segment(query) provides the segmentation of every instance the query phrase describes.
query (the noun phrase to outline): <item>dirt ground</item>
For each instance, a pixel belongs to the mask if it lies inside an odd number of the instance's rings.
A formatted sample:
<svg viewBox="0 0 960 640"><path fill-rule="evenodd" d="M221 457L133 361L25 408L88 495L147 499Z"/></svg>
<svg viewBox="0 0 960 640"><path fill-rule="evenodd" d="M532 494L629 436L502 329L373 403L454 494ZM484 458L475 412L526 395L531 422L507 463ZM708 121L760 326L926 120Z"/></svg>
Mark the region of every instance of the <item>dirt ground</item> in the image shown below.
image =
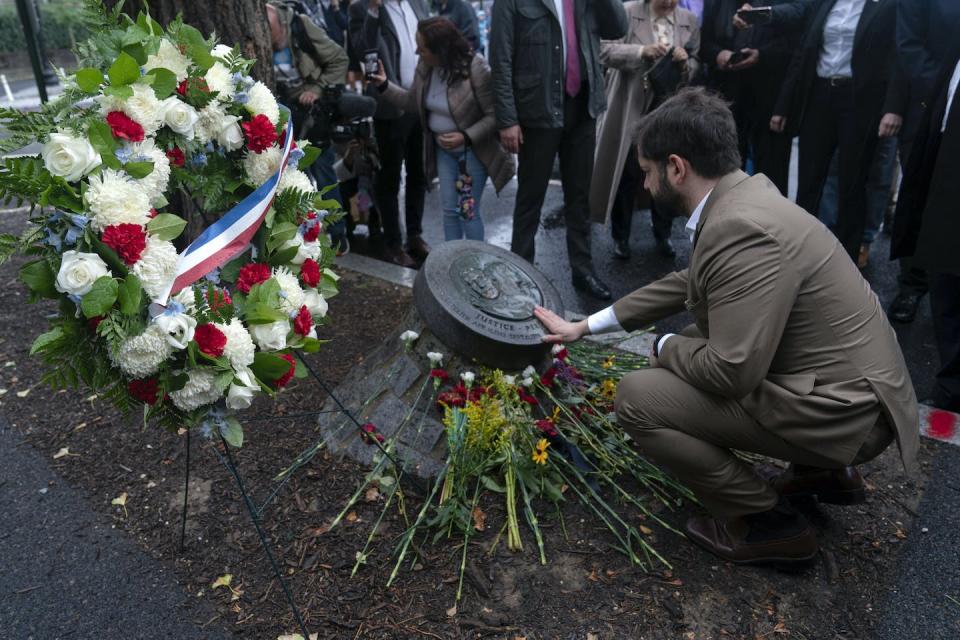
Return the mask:
<svg viewBox="0 0 960 640"><path fill-rule="evenodd" d="M651 540L674 567L646 573L610 547L615 540L588 512L568 503L559 516L551 504L540 505L549 565L538 564L533 538L524 530L525 552L511 554L502 543L491 550L497 532L489 530L473 538L470 569L462 601L455 607L460 541L419 542L392 588L385 587L403 522L394 510L382 523L366 564L351 578L352 567L382 507L382 497L369 495L341 527L326 530L366 472L359 465L320 454L283 486L263 511L264 527L310 631L320 638L648 638L652 639L775 638L870 638L880 615L874 610L891 579L898 549L908 536L931 454L921 448L921 472L911 482L903 478L895 450L862 467L868 484L868 504L855 507L802 505L819 531L823 553L811 567L791 574L765 568L741 568L721 562L675 534L652 525ZM65 481L84 490L91 504L137 541L144 551L170 565L185 591L184 616L207 628L224 629L238 638L272 639L297 630L281 591L273 576L233 479L215 455L216 442L194 437L191 489L185 551L178 550L186 439L119 416L89 391L56 393L39 385L40 364L27 356L33 337L45 330L39 319L54 310L52 305L25 306L26 292L16 280L17 260L0 270L0 412L44 455ZM298 415L328 408L316 382L300 379L273 402L261 401L245 418L245 444L235 455L254 504L262 505L277 485L270 479L320 438L315 419ZM333 340L309 360L333 386L391 330L411 302L411 291L347 271L329 311L334 320L322 333ZM678 527L696 507L684 507L663 517ZM17 230L23 215L2 215L0 231ZM223 574L231 574L234 592L210 586ZM500 504L490 503L482 506L493 520ZM640 514L624 505L620 511L635 522ZM125 509L110 502L125 492ZM65 446L70 455L53 458Z"/></svg>

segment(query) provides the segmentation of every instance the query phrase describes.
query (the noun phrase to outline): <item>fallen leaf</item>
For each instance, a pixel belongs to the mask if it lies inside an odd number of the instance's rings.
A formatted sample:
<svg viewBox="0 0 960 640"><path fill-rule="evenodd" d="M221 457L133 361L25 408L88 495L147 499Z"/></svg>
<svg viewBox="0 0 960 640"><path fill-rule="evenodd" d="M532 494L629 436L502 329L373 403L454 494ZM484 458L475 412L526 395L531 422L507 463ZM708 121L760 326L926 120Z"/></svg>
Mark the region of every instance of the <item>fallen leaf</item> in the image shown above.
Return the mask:
<svg viewBox="0 0 960 640"><path fill-rule="evenodd" d="M775 626L773 630L774 633L785 634L789 634L790 632L786 627L785 622L779 621Z"/></svg>
<svg viewBox="0 0 960 640"><path fill-rule="evenodd" d="M127 513L126 504L128 495L125 491L121 495L115 498L111 502L111 504L117 506L121 506L124 512L125 517L129 514Z"/></svg>
<svg viewBox="0 0 960 640"><path fill-rule="evenodd" d="M86 427L88 423L86 422L82 422L76 426L76 427L72 430L77 431L81 430Z"/></svg>
<svg viewBox="0 0 960 640"><path fill-rule="evenodd" d="M58 459L70 455L69 448L63 446L58 452L53 455L53 459Z"/></svg>
<svg viewBox="0 0 960 640"><path fill-rule="evenodd" d="M592 568L590 573L587 578L589 580L593 582L596 582L600 580L600 579L597 573L596 567Z"/></svg>
<svg viewBox="0 0 960 640"><path fill-rule="evenodd" d="M17 397L22 398L26 397L30 393L31 389L27 389L22 391L20 391L16 393Z"/></svg>
<svg viewBox="0 0 960 640"><path fill-rule="evenodd" d="M446 613L447 617L452 617L456 616L457 612L457 606L455 605L450 608L446 610Z"/></svg>
<svg viewBox="0 0 960 640"><path fill-rule="evenodd" d="M355 511L350 511L344 519L348 522L355 522L359 520L359 518Z"/></svg>
<svg viewBox="0 0 960 640"><path fill-rule="evenodd" d="M370 487L365 494L365 500L368 502L374 502L378 500L381 495L377 487Z"/></svg>
<svg viewBox="0 0 960 640"><path fill-rule="evenodd" d="M328 532L330 528L329 524L324 524L317 527L312 527L308 528L304 531L304 535L312 537L317 537L324 534Z"/></svg>
<svg viewBox="0 0 960 640"><path fill-rule="evenodd" d="M485 526L486 514L478 507L474 507L472 514L474 523L474 526L477 531L485 531Z"/></svg>
<svg viewBox="0 0 960 640"><path fill-rule="evenodd" d="M588 631L587 635L586 640L599 640L599 636L598 635Z"/></svg>
<svg viewBox="0 0 960 640"><path fill-rule="evenodd" d="M224 574L215 580L211 587L213 589L223 586L230 588L230 584L232 580L232 574Z"/></svg>
<svg viewBox="0 0 960 640"><path fill-rule="evenodd" d="M294 633L296 634L289 634L278 636L277 640L305 640L301 634ZM310 640L318 640L318 633L311 633L309 639Z"/></svg>
<svg viewBox="0 0 960 640"><path fill-rule="evenodd" d="M908 537L907 536L906 532L902 529L898 527L894 535L899 539L905 539Z"/></svg>
<svg viewBox="0 0 960 640"><path fill-rule="evenodd" d="M645 535L650 535L654 532L653 531L652 529L644 525L639 525L639 530Z"/></svg>

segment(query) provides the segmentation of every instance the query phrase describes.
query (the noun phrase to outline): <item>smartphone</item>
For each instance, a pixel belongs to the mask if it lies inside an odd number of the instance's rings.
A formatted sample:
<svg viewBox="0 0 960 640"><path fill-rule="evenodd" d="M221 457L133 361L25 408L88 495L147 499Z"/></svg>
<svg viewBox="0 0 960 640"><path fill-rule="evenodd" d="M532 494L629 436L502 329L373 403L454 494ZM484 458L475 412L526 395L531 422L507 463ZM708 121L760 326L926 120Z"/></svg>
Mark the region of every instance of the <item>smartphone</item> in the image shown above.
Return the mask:
<svg viewBox="0 0 960 640"><path fill-rule="evenodd" d="M363 70L367 79L373 79L371 78L379 72L379 57L378 50L372 49L365 52L363 58Z"/></svg>
<svg viewBox="0 0 960 640"><path fill-rule="evenodd" d="M737 64L743 61L748 57L747 53L741 50L733 52L728 61L728 66L732 66Z"/></svg>
<svg viewBox="0 0 960 640"><path fill-rule="evenodd" d="M748 24L755 25L768 24L772 22L772 7L766 6L747 9L741 9L737 11L737 15Z"/></svg>

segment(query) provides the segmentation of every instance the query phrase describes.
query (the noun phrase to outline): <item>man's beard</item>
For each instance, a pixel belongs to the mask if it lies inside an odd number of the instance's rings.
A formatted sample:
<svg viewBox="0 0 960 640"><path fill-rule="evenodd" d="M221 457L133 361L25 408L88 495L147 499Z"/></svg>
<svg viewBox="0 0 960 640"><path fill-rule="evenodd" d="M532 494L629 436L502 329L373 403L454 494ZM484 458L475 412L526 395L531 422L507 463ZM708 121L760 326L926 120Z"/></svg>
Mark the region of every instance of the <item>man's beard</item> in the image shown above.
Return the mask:
<svg viewBox="0 0 960 640"><path fill-rule="evenodd" d="M656 207L658 212L671 217L684 217L689 215L683 197L669 182L666 177L665 172L661 171L659 178L659 187L656 194L651 193L651 197Z"/></svg>

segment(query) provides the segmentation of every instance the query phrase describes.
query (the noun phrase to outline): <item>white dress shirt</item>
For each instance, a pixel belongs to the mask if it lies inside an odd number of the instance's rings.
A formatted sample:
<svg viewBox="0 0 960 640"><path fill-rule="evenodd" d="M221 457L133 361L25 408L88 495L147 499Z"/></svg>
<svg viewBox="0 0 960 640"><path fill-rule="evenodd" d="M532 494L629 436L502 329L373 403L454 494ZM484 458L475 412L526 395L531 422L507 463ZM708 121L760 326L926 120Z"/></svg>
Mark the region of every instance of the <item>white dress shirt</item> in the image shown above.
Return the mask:
<svg viewBox="0 0 960 640"><path fill-rule="evenodd" d="M553 1L561 29L562 49L563 56L564 72L566 71L565 67L566 61L567 49L566 32L567 26L565 22L565 18L563 4L563 0L553 0Z"/></svg>
<svg viewBox="0 0 960 640"><path fill-rule="evenodd" d="M396 30L400 45L400 65L399 74L400 84L404 89L408 89L412 86L418 61L416 51L417 47L415 38L417 30L418 20L417 16L409 2L402 0L383 0L383 6L387 11Z"/></svg>
<svg viewBox="0 0 960 640"><path fill-rule="evenodd" d="M613 311L613 305L591 315L587 319L588 329L591 334L604 333L623 330ZM688 219L685 228L689 233L691 243L694 240L696 229L706 203L713 190L712 188L701 200ZM675 335L671 333L661 337L658 343L657 352L659 353L668 337Z"/></svg>
<svg viewBox="0 0 960 640"><path fill-rule="evenodd" d="M960 61L958 61L951 78L948 87L947 101L946 108L941 125L941 133L946 129L947 122L951 107L959 85L960 85Z"/></svg>
<svg viewBox="0 0 960 640"><path fill-rule="evenodd" d="M837 0L830 12L824 25L822 45L817 67L817 75L822 78L843 77L849 78L853 76L851 66L853 47L857 26L865 5L866 0Z"/></svg>

